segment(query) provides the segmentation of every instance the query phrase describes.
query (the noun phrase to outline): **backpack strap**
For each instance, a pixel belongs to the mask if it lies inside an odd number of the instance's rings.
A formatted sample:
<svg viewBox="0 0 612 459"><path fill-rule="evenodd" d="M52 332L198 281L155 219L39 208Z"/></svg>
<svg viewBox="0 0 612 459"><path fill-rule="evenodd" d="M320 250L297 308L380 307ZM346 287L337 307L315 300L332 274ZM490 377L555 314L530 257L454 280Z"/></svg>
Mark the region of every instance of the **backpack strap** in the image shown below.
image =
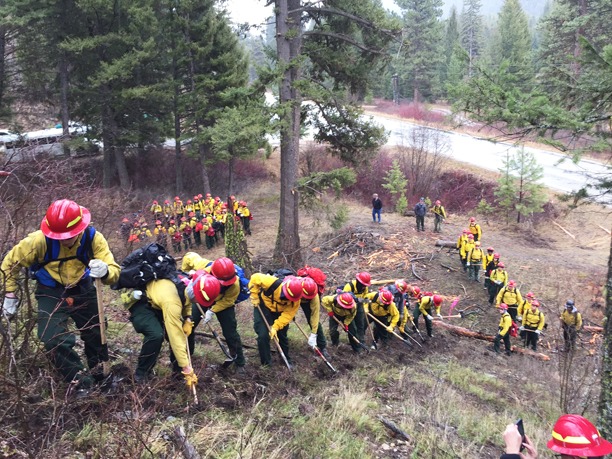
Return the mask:
<svg viewBox="0 0 612 459"><path fill-rule="evenodd" d="M264 292L263 290L263 294L270 298L272 298L274 291L280 287L283 281L282 279L276 279Z"/></svg>

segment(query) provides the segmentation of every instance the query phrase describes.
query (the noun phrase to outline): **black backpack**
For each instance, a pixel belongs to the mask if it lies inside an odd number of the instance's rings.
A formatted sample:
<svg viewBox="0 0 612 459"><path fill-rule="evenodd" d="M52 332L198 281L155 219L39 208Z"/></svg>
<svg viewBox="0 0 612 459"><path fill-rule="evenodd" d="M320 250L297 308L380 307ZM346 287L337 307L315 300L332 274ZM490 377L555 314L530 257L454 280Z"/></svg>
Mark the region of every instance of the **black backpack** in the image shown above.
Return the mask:
<svg viewBox="0 0 612 459"><path fill-rule="evenodd" d="M275 270L268 270L267 274L275 277L278 279L274 283L263 292L262 293L271 298L274 292L282 283L285 277L292 276L296 276L296 273L290 269L284 268L280 268Z"/></svg>
<svg viewBox="0 0 612 459"><path fill-rule="evenodd" d="M157 243L150 243L141 248L135 250L126 257L121 264L121 271L118 282L111 286L112 289L117 290L125 288L144 290L148 282L157 279L167 279L172 281L176 286L182 301L185 301L184 293L186 285L185 280L185 275L177 270L176 262L172 256L168 254L165 248L161 245Z"/></svg>

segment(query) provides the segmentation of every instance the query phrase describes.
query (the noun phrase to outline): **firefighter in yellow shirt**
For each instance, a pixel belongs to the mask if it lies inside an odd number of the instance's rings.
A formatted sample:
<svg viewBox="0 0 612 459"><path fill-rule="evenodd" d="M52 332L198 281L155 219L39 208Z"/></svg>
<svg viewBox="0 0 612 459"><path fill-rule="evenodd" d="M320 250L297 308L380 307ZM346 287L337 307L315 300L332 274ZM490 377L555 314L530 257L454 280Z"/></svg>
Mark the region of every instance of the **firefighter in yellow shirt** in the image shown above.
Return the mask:
<svg viewBox="0 0 612 459"><path fill-rule="evenodd" d="M492 305L500 290L505 287L508 282L508 274L505 270L505 264L502 262L498 262L496 268L490 273L489 278L489 287L488 291L489 295L489 304ZM495 254L499 258L499 254Z"/></svg>
<svg viewBox="0 0 612 459"><path fill-rule="evenodd" d="M474 247L474 238L471 233L467 235L467 242L464 242L460 249L460 254L461 260L463 267L464 272L468 272L467 258L469 253Z"/></svg>
<svg viewBox="0 0 612 459"><path fill-rule="evenodd" d="M434 214L434 232L440 233L442 225L443 220L447 218L446 213L444 208L441 204L441 200L436 200L434 206L430 209Z"/></svg>
<svg viewBox="0 0 612 459"><path fill-rule="evenodd" d="M568 352L574 350L578 331L580 331L582 327L582 317L580 312L578 312L572 299L568 299L563 312L560 317L561 324L563 331L564 343L565 341L564 351Z"/></svg>
<svg viewBox="0 0 612 459"><path fill-rule="evenodd" d="M251 276L249 284L249 289L251 293L251 302L255 305L253 326L257 336L258 348L261 364L265 366L272 364L270 345L270 339L277 339L286 357L289 361L289 343L287 334L289 324L294 318L300 305L300 300L302 296L302 279L292 276L281 279L269 274L256 273ZM266 327L266 322L270 326L270 330Z"/></svg>
<svg viewBox="0 0 612 459"><path fill-rule="evenodd" d="M163 210L162 206L157 202L159 201L154 200L150 208L150 211L152 215L154 221L158 220L162 218Z"/></svg>
<svg viewBox="0 0 612 459"><path fill-rule="evenodd" d="M469 221L469 229L471 233L474 237L474 242L479 241L482 239L482 233L480 225L477 223L475 217L471 217Z"/></svg>
<svg viewBox="0 0 612 459"><path fill-rule="evenodd" d="M520 292L516 286L516 282L514 280L510 280L506 286L500 290L497 296L496 300L497 308L501 303L505 303L507 305L508 311L513 321L517 321L518 307L523 301L523 299Z"/></svg>
<svg viewBox="0 0 612 459"><path fill-rule="evenodd" d="M469 269L469 279L473 280L476 282L480 282L480 269L484 259L485 255L481 248L481 244L479 240L474 243L474 247L468 254L467 261L467 265Z"/></svg>
<svg viewBox="0 0 612 459"><path fill-rule="evenodd" d="M356 303L353 294L349 292L344 292L334 295L323 296L321 300L321 304L326 311L329 317L329 333L332 345L337 346L339 343L338 323L336 319L341 322L345 332L349 335L349 343L355 353L359 353L361 348L350 336L356 336L357 330L355 322L356 312Z"/></svg>
<svg viewBox="0 0 612 459"><path fill-rule="evenodd" d="M494 342L493 349L495 353L500 353L500 343L503 339L504 342L505 350L506 355L511 356L510 334L510 330L512 325L512 319L508 311L508 306L504 303L499 304L499 309L501 316L497 335L495 337Z"/></svg>
<svg viewBox="0 0 612 459"><path fill-rule="evenodd" d="M415 328L418 328L418 320L420 315L424 316L428 336L433 338L433 327L432 325L433 319L432 315L434 307L438 317L442 317L440 313L441 307L443 300L442 296L437 294L429 296L423 296L418 302L413 311Z"/></svg>
<svg viewBox="0 0 612 459"><path fill-rule="evenodd" d="M374 321L369 326L374 326L374 339L377 344L380 340L385 345L389 338L389 333L393 332L399 321L400 315L393 298L393 294L387 289L383 288L377 292L373 292L366 295L366 301L364 304L364 310L367 319L369 313L385 325L385 327Z"/></svg>
<svg viewBox="0 0 612 459"><path fill-rule="evenodd" d="M539 305L538 301L533 299L529 307L524 309L522 320L522 324L520 328L521 336L525 341L525 346L527 347L531 346L532 351L537 351L537 344L539 336L543 329L545 324L545 318L543 313L538 309Z"/></svg>

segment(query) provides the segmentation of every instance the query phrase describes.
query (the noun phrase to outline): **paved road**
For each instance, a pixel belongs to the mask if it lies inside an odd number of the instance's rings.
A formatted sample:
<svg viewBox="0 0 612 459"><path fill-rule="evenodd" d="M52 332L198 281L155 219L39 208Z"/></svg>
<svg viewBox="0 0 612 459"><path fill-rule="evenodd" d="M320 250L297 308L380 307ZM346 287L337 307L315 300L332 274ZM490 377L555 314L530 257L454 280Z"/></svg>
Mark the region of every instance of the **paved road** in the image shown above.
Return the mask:
<svg viewBox="0 0 612 459"><path fill-rule="evenodd" d="M534 148L526 147L526 150L534 154L538 162L544 169L543 184L552 189L564 192L569 192L579 189L589 183L594 183L599 178L612 176L611 171L604 165L595 161L583 160L576 164L566 158L562 154ZM448 142L448 155L455 160L475 165L487 169L497 171L503 166L502 160L506 158L506 153L516 147L508 143L497 143L463 134L438 130L431 128L426 128L433 132L439 132ZM393 145L409 145L409 139L413 130L422 126L404 121L377 115L372 115L374 120L385 127L390 133L388 144Z"/></svg>

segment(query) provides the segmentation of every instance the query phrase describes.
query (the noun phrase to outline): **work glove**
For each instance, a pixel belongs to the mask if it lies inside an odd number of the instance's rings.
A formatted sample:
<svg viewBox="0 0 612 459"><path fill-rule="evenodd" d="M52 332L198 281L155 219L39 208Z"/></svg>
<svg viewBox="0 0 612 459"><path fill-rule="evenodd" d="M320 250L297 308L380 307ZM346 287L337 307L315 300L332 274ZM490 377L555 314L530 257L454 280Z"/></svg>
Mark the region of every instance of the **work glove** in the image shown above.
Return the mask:
<svg viewBox="0 0 612 459"><path fill-rule="evenodd" d="M432 316L428 314L427 316L426 314L426 320L431 321L433 320L433 317Z"/></svg>
<svg viewBox="0 0 612 459"><path fill-rule="evenodd" d="M469 267L470 266L470 262L467 262L466 265L467 266Z"/></svg>
<svg viewBox="0 0 612 459"><path fill-rule="evenodd" d="M398 328L401 333L405 333L405 327L403 326L401 326Z"/></svg>
<svg viewBox="0 0 612 459"><path fill-rule="evenodd" d="M502 283L502 281L496 281L494 282L498 285L501 285Z"/></svg>
<svg viewBox="0 0 612 459"><path fill-rule="evenodd" d="M333 311L329 311L328 314L329 317L334 317L334 315L335 315Z"/></svg>
<svg viewBox="0 0 612 459"><path fill-rule="evenodd" d="M349 325L344 324L344 331L348 333L349 331Z"/></svg>
<svg viewBox="0 0 612 459"><path fill-rule="evenodd" d="M537 329L536 331L535 329L535 332L538 336L541 332L541 330Z"/></svg>
<svg viewBox="0 0 612 459"><path fill-rule="evenodd" d="M107 275L108 271L108 265L104 261L97 259L93 259L89 262L90 276L94 278L102 278Z"/></svg>
<svg viewBox="0 0 612 459"><path fill-rule="evenodd" d="M270 340L271 339L277 339L277 330L273 327L271 327L269 333Z"/></svg>
<svg viewBox="0 0 612 459"><path fill-rule="evenodd" d="M208 324L214 315L214 312L210 309L209 309L205 312L204 319L204 324Z"/></svg>
<svg viewBox="0 0 612 459"><path fill-rule="evenodd" d="M519 322L522 322L523 319L522 316L518 316L517 319Z"/></svg>
<svg viewBox="0 0 612 459"><path fill-rule="evenodd" d="M439 313L437 313L437 317L441 319L443 319L443 316Z"/></svg>
<svg viewBox="0 0 612 459"><path fill-rule="evenodd" d="M193 330L194 324L191 318L189 317L185 319L185 320L182 327L184 333L187 337L190 336Z"/></svg>
<svg viewBox="0 0 612 459"><path fill-rule="evenodd" d="M519 331L524 331L525 330L524 326L520 326L519 329Z"/></svg>
<svg viewBox="0 0 612 459"><path fill-rule="evenodd" d="M386 327L386 331L390 333L393 333L394 329L395 328L391 326L387 326L389 327Z"/></svg>
<svg viewBox="0 0 612 459"><path fill-rule="evenodd" d="M503 338L503 335L502 335L499 333L497 334L495 339L500 340Z"/></svg>
<svg viewBox="0 0 612 459"><path fill-rule="evenodd" d="M193 270L188 271L188 274L189 278L192 278L193 276L196 272L196 270L191 269Z"/></svg>
<svg viewBox="0 0 612 459"><path fill-rule="evenodd" d="M188 388L190 388L198 384L198 380L197 376L193 370L194 369L190 369L188 372L184 371L182 371L183 377L184 375L185 382Z"/></svg>
<svg viewBox="0 0 612 459"><path fill-rule="evenodd" d="M308 338L308 345L313 348L316 347L317 338L317 334L313 333L311 333Z"/></svg>
<svg viewBox="0 0 612 459"><path fill-rule="evenodd" d="M2 313L7 320L11 320L16 313L19 305L20 299L16 298L5 297L2 308Z"/></svg>

